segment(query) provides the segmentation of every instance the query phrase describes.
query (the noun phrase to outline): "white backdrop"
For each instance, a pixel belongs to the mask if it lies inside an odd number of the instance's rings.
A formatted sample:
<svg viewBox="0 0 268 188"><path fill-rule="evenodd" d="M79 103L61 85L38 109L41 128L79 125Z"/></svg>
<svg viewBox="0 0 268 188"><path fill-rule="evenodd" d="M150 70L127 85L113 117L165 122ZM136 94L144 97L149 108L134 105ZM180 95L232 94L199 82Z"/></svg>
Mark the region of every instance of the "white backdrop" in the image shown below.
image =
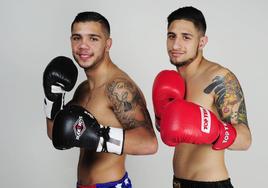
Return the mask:
<svg viewBox="0 0 268 188"><path fill-rule="evenodd" d="M43 107L42 73L48 62L54 57L60 55L71 56L69 36L70 36L70 25L76 14L82 11L98 11L110 20L113 42L111 56L114 62L131 75L143 91L148 103L148 107L153 119L153 112L151 98L151 88L154 77L161 69L174 69L169 63L165 45L167 24L166 18L170 12L182 6L191 5L201 9L207 19L209 41L203 54L210 60L215 61L232 70L240 81L245 95L249 122L253 137L252 147L247 151L226 151L226 159L231 178L235 187L249 188L254 187L268 187L267 174L268 162L268 153L266 149L268 127L266 121L267 91L267 77L265 76L268 66L266 61L267 57L268 31L268 3L264 0L253 1L235 0L230 1L194 0L183 1L175 0L119 0L115 1L101 0L79 0L75 1L57 0L18 0L0 0L0 36L1 42L0 49L1 55L0 84L1 88L0 97L1 130L0 143L0 187L12 187L31 188L36 187L45 188L49 187L74 188L76 181L76 167L78 159L78 149L63 151L55 150L46 134L46 128ZM127 168L135 188L153 187L158 188L170 188L172 184L172 148L163 145L158 133L159 143L159 149L157 154L149 156L127 156ZM79 81L85 79L84 72L80 70Z"/></svg>

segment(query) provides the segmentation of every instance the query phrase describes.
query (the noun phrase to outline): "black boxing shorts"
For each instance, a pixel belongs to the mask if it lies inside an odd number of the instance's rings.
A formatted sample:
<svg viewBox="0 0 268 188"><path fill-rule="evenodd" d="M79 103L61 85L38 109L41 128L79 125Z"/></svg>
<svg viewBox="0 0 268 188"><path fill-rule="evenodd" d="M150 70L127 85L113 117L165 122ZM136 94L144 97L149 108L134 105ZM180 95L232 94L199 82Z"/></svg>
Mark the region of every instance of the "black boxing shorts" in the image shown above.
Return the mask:
<svg viewBox="0 0 268 188"><path fill-rule="evenodd" d="M230 178L225 180L209 182L201 181L196 181L183 179L177 178L174 175L173 180L173 188L233 188Z"/></svg>
<svg viewBox="0 0 268 188"><path fill-rule="evenodd" d="M127 173L125 173L124 177L121 179L117 181L105 183L98 184L92 185L81 185L77 183L77 188L132 188L131 180L129 178Z"/></svg>

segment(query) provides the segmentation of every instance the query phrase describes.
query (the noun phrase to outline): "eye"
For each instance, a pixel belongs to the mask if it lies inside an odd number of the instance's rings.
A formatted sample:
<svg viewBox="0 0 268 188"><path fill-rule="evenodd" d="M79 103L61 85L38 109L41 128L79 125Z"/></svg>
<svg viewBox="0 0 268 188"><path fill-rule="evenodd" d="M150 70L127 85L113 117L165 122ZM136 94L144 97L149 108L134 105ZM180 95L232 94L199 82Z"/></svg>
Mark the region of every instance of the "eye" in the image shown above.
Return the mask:
<svg viewBox="0 0 268 188"><path fill-rule="evenodd" d="M192 39L188 36L183 36L183 39L185 40L189 40Z"/></svg>
<svg viewBox="0 0 268 188"><path fill-rule="evenodd" d="M72 39L73 41L77 41L80 40L81 37L77 36L73 36Z"/></svg>
<svg viewBox="0 0 268 188"><path fill-rule="evenodd" d="M98 41L98 38L96 37L90 37L90 41L94 41L92 42Z"/></svg>
<svg viewBox="0 0 268 188"><path fill-rule="evenodd" d="M173 34L169 34L167 37L167 38L172 40L175 39L176 36Z"/></svg>

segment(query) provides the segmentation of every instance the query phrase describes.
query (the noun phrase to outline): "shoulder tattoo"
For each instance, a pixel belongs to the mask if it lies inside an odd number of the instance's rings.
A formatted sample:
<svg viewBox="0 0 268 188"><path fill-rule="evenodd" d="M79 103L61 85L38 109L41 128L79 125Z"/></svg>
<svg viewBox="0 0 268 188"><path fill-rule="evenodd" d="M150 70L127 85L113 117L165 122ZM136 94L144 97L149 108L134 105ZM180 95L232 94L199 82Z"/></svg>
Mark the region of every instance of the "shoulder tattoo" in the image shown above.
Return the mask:
<svg viewBox="0 0 268 188"><path fill-rule="evenodd" d="M218 112L220 116L224 121L235 124L244 123L242 124L248 125L247 118L245 103L244 96L241 88L239 83L234 74L233 74L229 72L224 76L216 76L208 86L204 89L204 93L209 94L213 91L214 91L215 95L215 104Z"/></svg>
<svg viewBox="0 0 268 188"><path fill-rule="evenodd" d="M112 105L113 110L116 116L122 125L124 129L131 129L136 127L143 126L147 128L152 128L152 125L149 113L146 107L145 102L136 86L132 83L129 81L125 79L117 79L107 84L106 89L106 94Z"/></svg>

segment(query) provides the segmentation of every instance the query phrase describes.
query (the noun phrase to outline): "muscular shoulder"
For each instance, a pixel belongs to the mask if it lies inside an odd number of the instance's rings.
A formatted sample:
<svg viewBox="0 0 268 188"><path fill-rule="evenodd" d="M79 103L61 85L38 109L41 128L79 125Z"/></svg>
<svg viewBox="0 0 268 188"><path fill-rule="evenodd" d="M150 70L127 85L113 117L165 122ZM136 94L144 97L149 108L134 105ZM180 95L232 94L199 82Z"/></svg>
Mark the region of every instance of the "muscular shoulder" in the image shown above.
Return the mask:
<svg viewBox="0 0 268 188"><path fill-rule="evenodd" d="M221 86L225 84L230 83L230 81L236 82L237 85L238 83L238 81L235 75L228 69L224 67L217 63L207 61L206 64L202 70L202 71L200 74L201 78L202 76L205 84L204 92L207 94L213 94L213 95L219 92L219 86Z"/></svg>
<svg viewBox="0 0 268 188"><path fill-rule="evenodd" d="M133 107L133 106L130 105L137 105L137 104L141 105L145 105L145 101L143 97L142 93L138 87L132 80L127 77L116 77L108 82L106 85L105 92L110 102L113 107L119 107L119 102L123 105L124 111L127 111Z"/></svg>
<svg viewBox="0 0 268 188"><path fill-rule="evenodd" d="M217 76L223 76L230 72L231 71L221 65L217 63L209 61L206 60L204 67L202 70L203 70L203 74L207 76L208 78L212 79L216 77Z"/></svg>
<svg viewBox="0 0 268 188"><path fill-rule="evenodd" d="M216 93L220 91L219 87L232 85L237 87L239 86L240 88L239 82L234 73L232 72L228 69L216 63L210 62L209 62L207 67L205 70L205 74L207 78L208 84L207 82L208 86L205 88L204 92L207 93L207 94L212 92L213 91L215 95Z"/></svg>
<svg viewBox="0 0 268 188"><path fill-rule="evenodd" d="M136 84L127 76L119 76L112 79L106 84L105 93L112 109L124 128L131 129L141 125L146 126L151 126L151 122L150 119L149 114L146 108L145 100L142 93Z"/></svg>

